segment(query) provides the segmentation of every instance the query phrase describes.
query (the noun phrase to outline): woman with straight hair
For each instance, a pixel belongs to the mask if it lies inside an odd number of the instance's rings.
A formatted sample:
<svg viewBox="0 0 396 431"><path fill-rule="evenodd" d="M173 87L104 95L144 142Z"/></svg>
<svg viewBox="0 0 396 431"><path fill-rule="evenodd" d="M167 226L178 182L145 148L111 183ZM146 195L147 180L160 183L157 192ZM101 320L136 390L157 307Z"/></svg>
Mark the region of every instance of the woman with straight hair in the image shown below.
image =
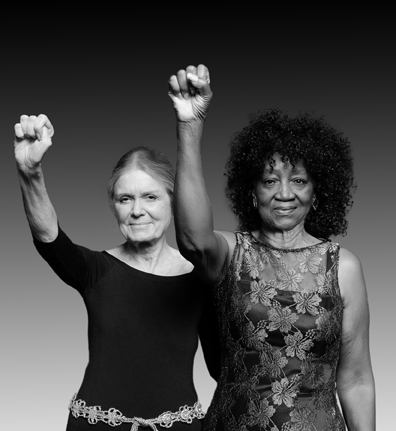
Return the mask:
<svg viewBox="0 0 396 431"><path fill-rule="evenodd" d="M164 155L152 148L137 147L125 154L115 166L108 185L109 202L125 241L120 245L105 251L94 251L72 242L59 226L58 219L45 187L42 166L43 157L51 145L55 129L46 115L28 116L23 115L15 126L15 154L25 210L37 250L61 279L80 293L87 308L89 360L81 387L71 401L67 430L110 430L113 426L120 430L131 430L169 428L182 431L200 431L204 415L193 382L193 363L199 336L210 372L215 379L218 371L216 333L213 329L214 315L206 286L199 279L191 263L167 243L165 234L172 220L172 207L174 176L173 167ZM58 429L58 424L54 424L53 429Z"/></svg>

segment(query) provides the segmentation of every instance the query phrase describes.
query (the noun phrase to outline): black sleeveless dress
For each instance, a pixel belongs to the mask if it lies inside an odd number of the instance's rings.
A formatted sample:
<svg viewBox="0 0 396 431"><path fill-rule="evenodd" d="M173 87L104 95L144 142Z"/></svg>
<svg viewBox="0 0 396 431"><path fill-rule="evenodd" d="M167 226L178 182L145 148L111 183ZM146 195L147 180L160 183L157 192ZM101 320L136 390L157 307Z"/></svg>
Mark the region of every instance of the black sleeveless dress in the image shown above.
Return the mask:
<svg viewBox="0 0 396 431"><path fill-rule="evenodd" d="M222 359L220 376L211 406L204 421L204 431L253 431L257 430L280 431L345 431L345 423L336 401L336 371L339 358L343 307L338 281L339 245L325 240L318 244L298 249L277 249L259 241L249 233L236 232L237 242L231 264L224 279L214 290L215 303L219 317Z"/></svg>

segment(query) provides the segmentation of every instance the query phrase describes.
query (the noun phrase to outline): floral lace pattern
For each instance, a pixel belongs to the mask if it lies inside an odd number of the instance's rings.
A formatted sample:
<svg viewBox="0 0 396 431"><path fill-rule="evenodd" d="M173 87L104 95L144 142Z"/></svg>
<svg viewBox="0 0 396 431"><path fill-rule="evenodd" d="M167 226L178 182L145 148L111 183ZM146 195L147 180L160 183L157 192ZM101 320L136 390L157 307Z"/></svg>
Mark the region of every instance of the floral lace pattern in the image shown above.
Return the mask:
<svg viewBox="0 0 396 431"><path fill-rule="evenodd" d="M305 248L280 250L260 242L248 233L236 232L237 241L232 262L225 278L215 289L214 295L219 317L222 351L222 367L220 379L204 425L205 431L219 430L236 431L265 430L274 431L345 431L345 423L337 404L335 386L336 372L339 356L343 306L338 284L338 265L339 245L326 241Z"/></svg>

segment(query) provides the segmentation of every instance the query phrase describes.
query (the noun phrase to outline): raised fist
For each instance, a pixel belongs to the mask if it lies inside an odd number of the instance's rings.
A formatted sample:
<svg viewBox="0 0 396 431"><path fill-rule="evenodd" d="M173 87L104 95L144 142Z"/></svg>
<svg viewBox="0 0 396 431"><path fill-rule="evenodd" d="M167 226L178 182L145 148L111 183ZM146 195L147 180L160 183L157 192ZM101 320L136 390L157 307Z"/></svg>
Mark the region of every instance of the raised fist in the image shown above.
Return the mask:
<svg viewBox="0 0 396 431"><path fill-rule="evenodd" d="M54 134L54 128L46 115L42 114L38 116L30 116L22 115L20 118L20 123L15 124L15 137L14 144L16 161L20 168L25 169L31 169L37 167L41 162L47 150L52 144L52 137Z"/></svg>
<svg viewBox="0 0 396 431"><path fill-rule="evenodd" d="M169 80L169 89L168 93L173 103L178 121L187 122L198 120L203 120L206 116L212 96L212 92L209 83L210 83L209 72L206 66L201 64L197 67L189 65L185 70L179 70L176 75L172 75Z"/></svg>

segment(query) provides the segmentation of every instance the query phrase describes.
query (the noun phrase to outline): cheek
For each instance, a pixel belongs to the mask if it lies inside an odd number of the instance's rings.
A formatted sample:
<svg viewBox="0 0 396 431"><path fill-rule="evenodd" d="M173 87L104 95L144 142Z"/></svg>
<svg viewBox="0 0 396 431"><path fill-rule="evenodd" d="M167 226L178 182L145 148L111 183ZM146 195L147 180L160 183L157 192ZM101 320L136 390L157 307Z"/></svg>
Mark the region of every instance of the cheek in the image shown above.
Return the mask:
<svg viewBox="0 0 396 431"><path fill-rule="evenodd" d="M271 199L271 198L276 192L277 191L265 189L261 187L257 187L253 192L252 197L253 195L254 194L257 198L258 202L265 205L269 203Z"/></svg>
<svg viewBox="0 0 396 431"><path fill-rule="evenodd" d="M302 198L303 202L307 205L310 205L312 203L314 194L313 190L313 186L312 188L308 190L304 193Z"/></svg>
<svg viewBox="0 0 396 431"><path fill-rule="evenodd" d="M164 220L164 222L169 220L171 219L173 215L173 211L171 203L169 199L169 198L165 201L163 201L161 205L158 209L157 214L158 214L160 218Z"/></svg>
<svg viewBox="0 0 396 431"><path fill-rule="evenodd" d="M128 217L129 213L129 211L124 207L120 208L119 206L115 206L114 209L114 214L118 223L122 223L126 221Z"/></svg>
<svg viewBox="0 0 396 431"><path fill-rule="evenodd" d="M172 220L172 213L170 207L168 209L168 207L163 209L160 214L161 214L161 220L164 225L169 226Z"/></svg>

